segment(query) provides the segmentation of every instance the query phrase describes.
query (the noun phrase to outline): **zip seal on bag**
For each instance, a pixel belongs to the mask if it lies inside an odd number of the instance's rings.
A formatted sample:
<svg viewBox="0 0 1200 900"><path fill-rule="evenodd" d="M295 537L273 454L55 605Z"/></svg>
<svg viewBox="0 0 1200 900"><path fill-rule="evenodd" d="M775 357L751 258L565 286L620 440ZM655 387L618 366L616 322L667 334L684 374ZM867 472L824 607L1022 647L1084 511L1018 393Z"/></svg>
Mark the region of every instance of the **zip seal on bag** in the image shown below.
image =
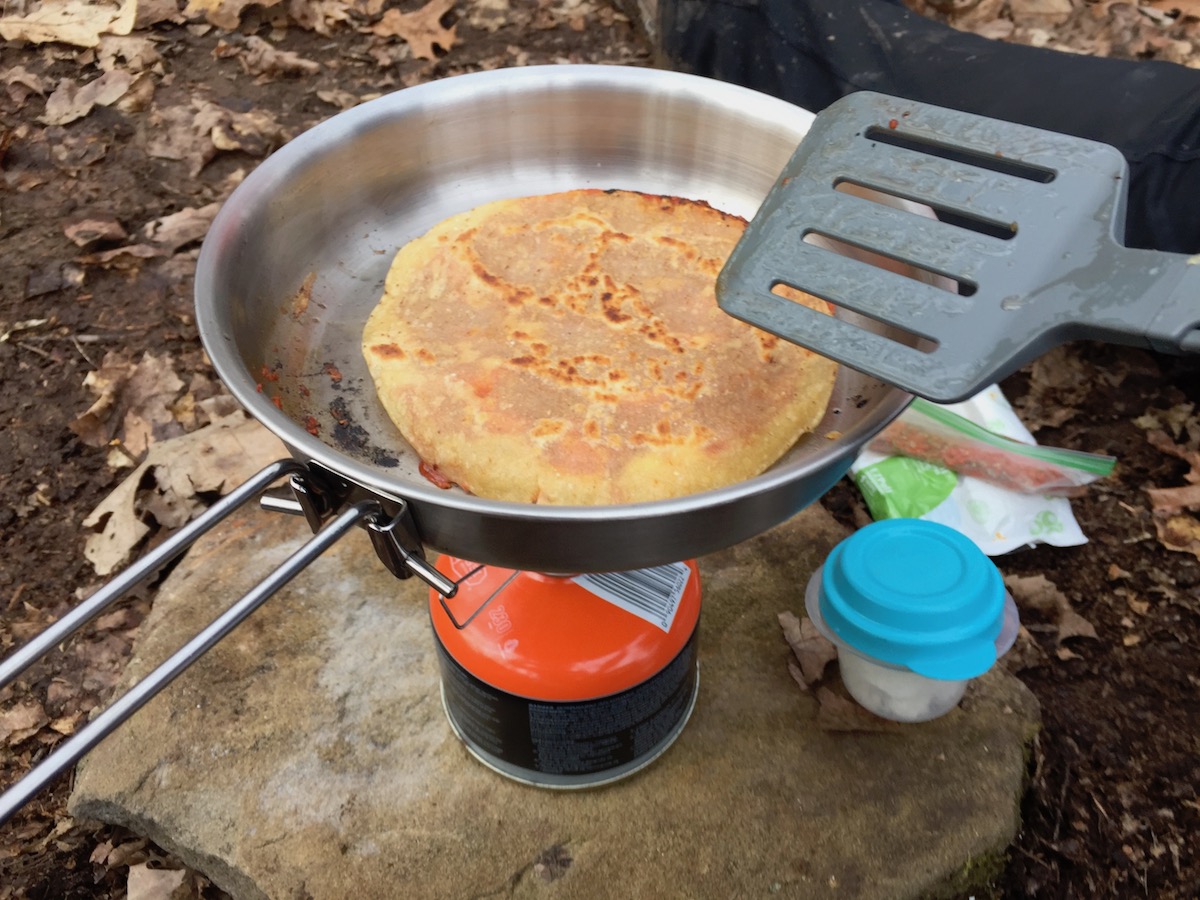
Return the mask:
<svg viewBox="0 0 1200 900"><path fill-rule="evenodd" d="M1087 484L1111 474L1116 464L1116 457L1026 443L996 434L968 419L922 398L915 398L908 409L869 443L870 449L883 454L901 455L938 465L959 473L981 479L1006 489L1030 494L1070 496Z"/></svg>

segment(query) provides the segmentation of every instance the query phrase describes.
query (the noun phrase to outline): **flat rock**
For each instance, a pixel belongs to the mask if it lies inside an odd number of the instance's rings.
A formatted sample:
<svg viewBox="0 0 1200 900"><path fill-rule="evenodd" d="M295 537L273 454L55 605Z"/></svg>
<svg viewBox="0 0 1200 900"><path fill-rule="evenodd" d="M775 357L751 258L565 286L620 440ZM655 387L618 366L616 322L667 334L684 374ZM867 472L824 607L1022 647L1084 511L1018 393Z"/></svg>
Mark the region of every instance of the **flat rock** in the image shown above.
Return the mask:
<svg viewBox="0 0 1200 900"><path fill-rule="evenodd" d="M701 684L696 710L674 746L644 771L610 786L582 791L549 791L504 779L476 761L453 735L441 706L426 587L415 579L397 581L378 564L362 532L347 536L89 755L77 772L71 813L122 825L166 847L237 898L698 897L757 896L901 898L965 893L994 874L1017 830L1028 746L1040 720L1036 701L1018 680L997 669L973 684L959 709L936 721L880 733L828 731L818 725L818 702L790 678L778 612L803 613L803 583L844 533L820 507L813 507L757 539L702 559ZM156 665L307 537L303 522L251 511L198 544L163 583L126 676L127 683Z"/></svg>

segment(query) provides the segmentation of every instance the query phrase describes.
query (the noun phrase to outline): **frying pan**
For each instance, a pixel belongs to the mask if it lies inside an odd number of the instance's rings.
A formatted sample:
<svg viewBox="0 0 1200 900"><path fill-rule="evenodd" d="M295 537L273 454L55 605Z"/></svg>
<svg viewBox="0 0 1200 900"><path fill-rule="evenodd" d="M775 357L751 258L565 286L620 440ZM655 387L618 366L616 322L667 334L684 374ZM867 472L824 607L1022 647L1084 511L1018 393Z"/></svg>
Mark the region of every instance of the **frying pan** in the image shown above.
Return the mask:
<svg viewBox="0 0 1200 900"><path fill-rule="evenodd" d="M203 342L220 378L246 409L284 442L292 457L273 462L0 663L0 688L236 509L282 477L290 475L294 501L273 505L304 512L317 534L265 579L0 795L0 824L124 721L343 535L364 525L384 563L400 577L418 574L448 596L456 586L423 560L426 547L484 564L552 573L628 570L682 560L741 542L787 519L819 497L842 476L863 444L904 409L911 395L843 366L827 411L819 426L765 473L721 489L670 500L617 506L561 507L491 501L435 486L420 473L420 461L379 405L359 350L362 327L383 290L385 274L397 249L444 218L492 200L579 188L620 188L697 199L750 219L815 117L798 107L745 89L697 77L649 69L566 65L503 70L460 76L397 92L337 115L288 143L252 172L223 205L202 246L195 281L197 320Z"/></svg>
<svg viewBox="0 0 1200 900"><path fill-rule="evenodd" d="M360 349L362 325L382 294L385 275L397 248L445 218L491 200L579 188L620 188L699 199L744 218L752 217L814 118L807 111L756 92L694 76L640 68L566 65L509 69L459 76L400 91L335 116L297 138L259 166L228 199L212 226L199 257L195 288L199 331L221 380L251 414L284 441L297 460L344 480L344 493L405 501L421 545L478 562L548 572L584 572L629 569L672 562L738 543L794 515L840 479L860 446L903 409L910 396L870 377L844 369L823 422L765 474L725 488L666 501L603 507L562 507L492 501L436 487L419 472L420 459L395 428L376 398Z"/></svg>

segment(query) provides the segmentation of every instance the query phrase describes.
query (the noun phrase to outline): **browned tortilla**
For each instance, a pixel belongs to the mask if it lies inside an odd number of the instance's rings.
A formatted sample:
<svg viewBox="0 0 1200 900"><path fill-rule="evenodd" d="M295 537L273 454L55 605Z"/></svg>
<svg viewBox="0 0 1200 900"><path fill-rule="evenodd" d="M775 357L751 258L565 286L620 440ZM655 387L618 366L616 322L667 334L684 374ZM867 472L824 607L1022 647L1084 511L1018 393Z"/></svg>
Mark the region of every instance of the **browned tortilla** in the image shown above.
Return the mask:
<svg viewBox="0 0 1200 900"><path fill-rule="evenodd" d="M694 201L622 191L578 190L495 202L453 217L400 249L389 271L384 295L364 328L363 351L384 408L420 456L448 479L480 497L547 504L609 504L659 500L729 485L762 472L821 419L831 392L837 364L731 318L717 307L715 277L744 229L745 221ZM824 302L801 294L799 300L827 312Z"/></svg>

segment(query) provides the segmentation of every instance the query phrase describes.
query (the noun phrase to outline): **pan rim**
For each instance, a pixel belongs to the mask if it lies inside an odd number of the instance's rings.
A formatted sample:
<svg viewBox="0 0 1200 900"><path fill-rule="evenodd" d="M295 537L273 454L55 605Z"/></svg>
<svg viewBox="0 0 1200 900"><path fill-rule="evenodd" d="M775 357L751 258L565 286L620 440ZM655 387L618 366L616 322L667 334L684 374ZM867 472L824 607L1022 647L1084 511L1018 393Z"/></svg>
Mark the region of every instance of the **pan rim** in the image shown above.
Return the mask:
<svg viewBox="0 0 1200 900"><path fill-rule="evenodd" d="M600 506L561 506L493 500L414 481L387 478L388 469L358 460L315 436L260 393L232 339L216 297L214 268L223 242L236 234L249 209L269 195L289 166L335 139L334 121L342 128L358 129L384 118L448 102L483 88L500 91L535 85L563 91L594 85L642 94L658 85L699 97L713 108L750 109L765 122L803 121L804 131L814 118L811 112L760 92L696 75L640 67L590 64L550 64L468 73L402 89L333 115L294 138L257 166L233 192L217 214L199 253L195 282L197 324L203 344L222 383L249 414L276 435L293 454L307 462L315 462L359 486L383 496L429 504L462 513L488 515L524 522L598 522L667 517L714 511L822 472L856 454L862 441L834 439L812 455L768 468L765 472L725 487L668 499ZM864 437L879 431L904 409L912 397L894 388L876 398L872 411L854 422L854 433ZM809 433L799 441L827 441L824 435Z"/></svg>

